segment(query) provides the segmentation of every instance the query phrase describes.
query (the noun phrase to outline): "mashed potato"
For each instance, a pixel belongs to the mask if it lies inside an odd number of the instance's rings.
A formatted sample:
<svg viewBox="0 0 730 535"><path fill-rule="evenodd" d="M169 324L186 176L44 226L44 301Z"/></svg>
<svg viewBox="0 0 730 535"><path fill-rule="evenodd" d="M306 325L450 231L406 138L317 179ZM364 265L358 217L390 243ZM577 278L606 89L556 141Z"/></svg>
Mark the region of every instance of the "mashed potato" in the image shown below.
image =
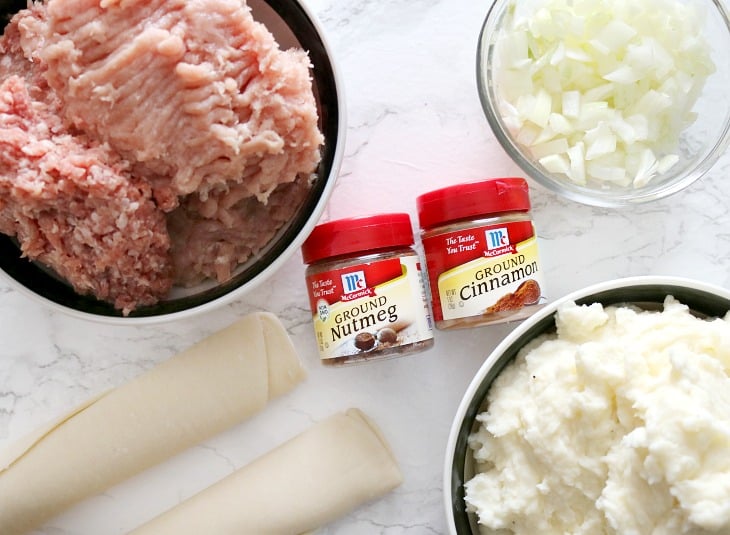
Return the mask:
<svg viewBox="0 0 730 535"><path fill-rule="evenodd" d="M469 439L480 472L466 484L466 502L485 528L518 534L618 534L625 535L730 534L730 318L705 320L692 316L686 306L669 296L662 311L648 312L626 307L579 306L570 302L557 311L557 335L543 336L522 350L514 362L503 371L490 389L488 410L478 416L479 428Z"/></svg>

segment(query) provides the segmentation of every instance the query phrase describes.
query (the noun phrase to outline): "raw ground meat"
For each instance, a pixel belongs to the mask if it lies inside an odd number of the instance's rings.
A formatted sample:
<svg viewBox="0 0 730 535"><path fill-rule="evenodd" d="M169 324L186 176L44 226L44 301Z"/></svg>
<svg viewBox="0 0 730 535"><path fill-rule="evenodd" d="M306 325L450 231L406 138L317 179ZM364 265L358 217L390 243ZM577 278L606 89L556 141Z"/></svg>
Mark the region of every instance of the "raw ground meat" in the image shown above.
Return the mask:
<svg viewBox="0 0 730 535"><path fill-rule="evenodd" d="M24 78L13 75L0 84L0 232L17 237L24 255L50 266L80 293L91 293L114 304L117 308L128 311L139 305L152 304L167 294L172 282L169 252L170 246L163 213L152 202L150 186L129 176L122 161L105 147L84 141L84 137L53 133L58 119L46 106L30 98Z"/></svg>
<svg viewBox="0 0 730 535"><path fill-rule="evenodd" d="M153 185L160 205L167 211L175 206L179 195L195 193L204 200L211 189L225 190L232 185L240 185L263 202L278 184L293 181L300 172L311 172L318 163L322 137L317 128L317 114L309 76L309 60L302 50L281 51L264 25L254 21L247 5L240 0L106 0L49 0L46 20L33 13L19 20L24 50L47 65L46 80L64 103L65 120L98 139L107 142L124 157L136 163L136 171L154 179Z"/></svg>
<svg viewBox="0 0 730 535"><path fill-rule="evenodd" d="M265 206L249 195L230 206L221 206L207 218L200 215L200 201L195 197L191 197L168 216L168 226L172 238L173 256L177 285L192 286L207 278L223 281L228 280L236 266L243 263L263 248L292 216L292 206L299 206L309 191L310 185L306 177L302 177L296 181L279 185L270 196ZM233 200L229 194L220 199L224 201Z"/></svg>
<svg viewBox="0 0 730 535"><path fill-rule="evenodd" d="M3 34L0 38L0 81L4 80L12 75L17 75L35 82L29 87L33 92L32 98L41 99L48 87L43 77L37 76L37 70L31 62L27 60L20 44L20 33L16 20L14 20L4 28ZM36 16L41 17L44 15L42 9ZM36 90L34 84L42 84ZM39 11L34 8L33 11Z"/></svg>
<svg viewBox="0 0 730 535"><path fill-rule="evenodd" d="M189 286L209 277L225 282L238 265L259 252L302 205L318 162L323 138L317 127L317 114L305 51L281 51L266 27L254 21L243 0L52 0L33 4L13 17L0 40L0 230L18 239L24 255L48 265L82 293L90 292L127 313L138 306L156 303L166 295L172 283Z"/></svg>

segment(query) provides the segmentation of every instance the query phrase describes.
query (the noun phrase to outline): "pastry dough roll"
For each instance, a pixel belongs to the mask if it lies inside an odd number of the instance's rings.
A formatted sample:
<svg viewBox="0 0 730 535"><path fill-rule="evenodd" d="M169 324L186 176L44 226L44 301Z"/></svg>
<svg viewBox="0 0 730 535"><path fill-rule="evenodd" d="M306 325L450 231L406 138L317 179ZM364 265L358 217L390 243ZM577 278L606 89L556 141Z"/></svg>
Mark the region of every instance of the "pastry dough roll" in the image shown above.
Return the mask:
<svg viewBox="0 0 730 535"><path fill-rule="evenodd" d="M267 313L255 313L247 316L127 383L92 400L9 448L0 452L0 532L4 535L14 535L27 532L77 502L100 492L240 422L264 408L269 400L290 390L304 377L304 370L289 337L277 317Z"/></svg>
<svg viewBox="0 0 730 535"><path fill-rule="evenodd" d="M130 533L129 535L299 535L325 525L366 502L381 496L402 483L401 472L388 445L375 425L359 409L351 409L346 412L333 415L205 490Z"/></svg>

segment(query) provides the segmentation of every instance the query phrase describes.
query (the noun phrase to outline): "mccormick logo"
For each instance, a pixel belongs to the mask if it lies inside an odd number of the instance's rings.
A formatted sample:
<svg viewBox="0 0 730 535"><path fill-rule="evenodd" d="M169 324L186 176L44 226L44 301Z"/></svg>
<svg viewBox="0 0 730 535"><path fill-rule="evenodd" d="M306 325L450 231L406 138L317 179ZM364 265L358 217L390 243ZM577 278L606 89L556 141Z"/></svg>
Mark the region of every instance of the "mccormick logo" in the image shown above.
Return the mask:
<svg viewBox="0 0 730 535"><path fill-rule="evenodd" d="M344 274L341 275L343 291L342 301L350 301L362 297L373 295L373 291L367 287L364 271L357 271Z"/></svg>
<svg viewBox="0 0 730 535"><path fill-rule="evenodd" d="M356 272L347 273L341 275L342 286L343 288L343 293L347 294L367 288L364 271L358 271Z"/></svg>
<svg viewBox="0 0 730 535"><path fill-rule="evenodd" d="M507 228L502 227L504 228L492 229L486 231L487 248L489 251L503 247L509 245L509 237Z"/></svg>
<svg viewBox="0 0 730 535"><path fill-rule="evenodd" d="M496 256L507 253L515 253L516 250L510 243L508 231L506 227L486 230L485 234L487 249L484 255L489 257Z"/></svg>

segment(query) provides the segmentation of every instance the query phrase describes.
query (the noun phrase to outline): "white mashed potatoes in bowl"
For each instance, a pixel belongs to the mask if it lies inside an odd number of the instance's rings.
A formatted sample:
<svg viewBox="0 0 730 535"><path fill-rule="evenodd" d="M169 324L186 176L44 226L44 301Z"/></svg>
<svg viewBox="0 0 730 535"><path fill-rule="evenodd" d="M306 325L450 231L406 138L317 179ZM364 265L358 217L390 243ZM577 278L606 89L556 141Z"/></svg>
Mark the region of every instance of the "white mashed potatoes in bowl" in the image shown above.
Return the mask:
<svg viewBox="0 0 730 535"><path fill-rule="evenodd" d="M516 329L490 355L470 385L459 408L450 434L445 474L446 510L451 534L584 534L599 535L688 534L693 535L730 534L730 301L730 291L686 279L641 277L608 282L582 290L551 304Z"/></svg>

